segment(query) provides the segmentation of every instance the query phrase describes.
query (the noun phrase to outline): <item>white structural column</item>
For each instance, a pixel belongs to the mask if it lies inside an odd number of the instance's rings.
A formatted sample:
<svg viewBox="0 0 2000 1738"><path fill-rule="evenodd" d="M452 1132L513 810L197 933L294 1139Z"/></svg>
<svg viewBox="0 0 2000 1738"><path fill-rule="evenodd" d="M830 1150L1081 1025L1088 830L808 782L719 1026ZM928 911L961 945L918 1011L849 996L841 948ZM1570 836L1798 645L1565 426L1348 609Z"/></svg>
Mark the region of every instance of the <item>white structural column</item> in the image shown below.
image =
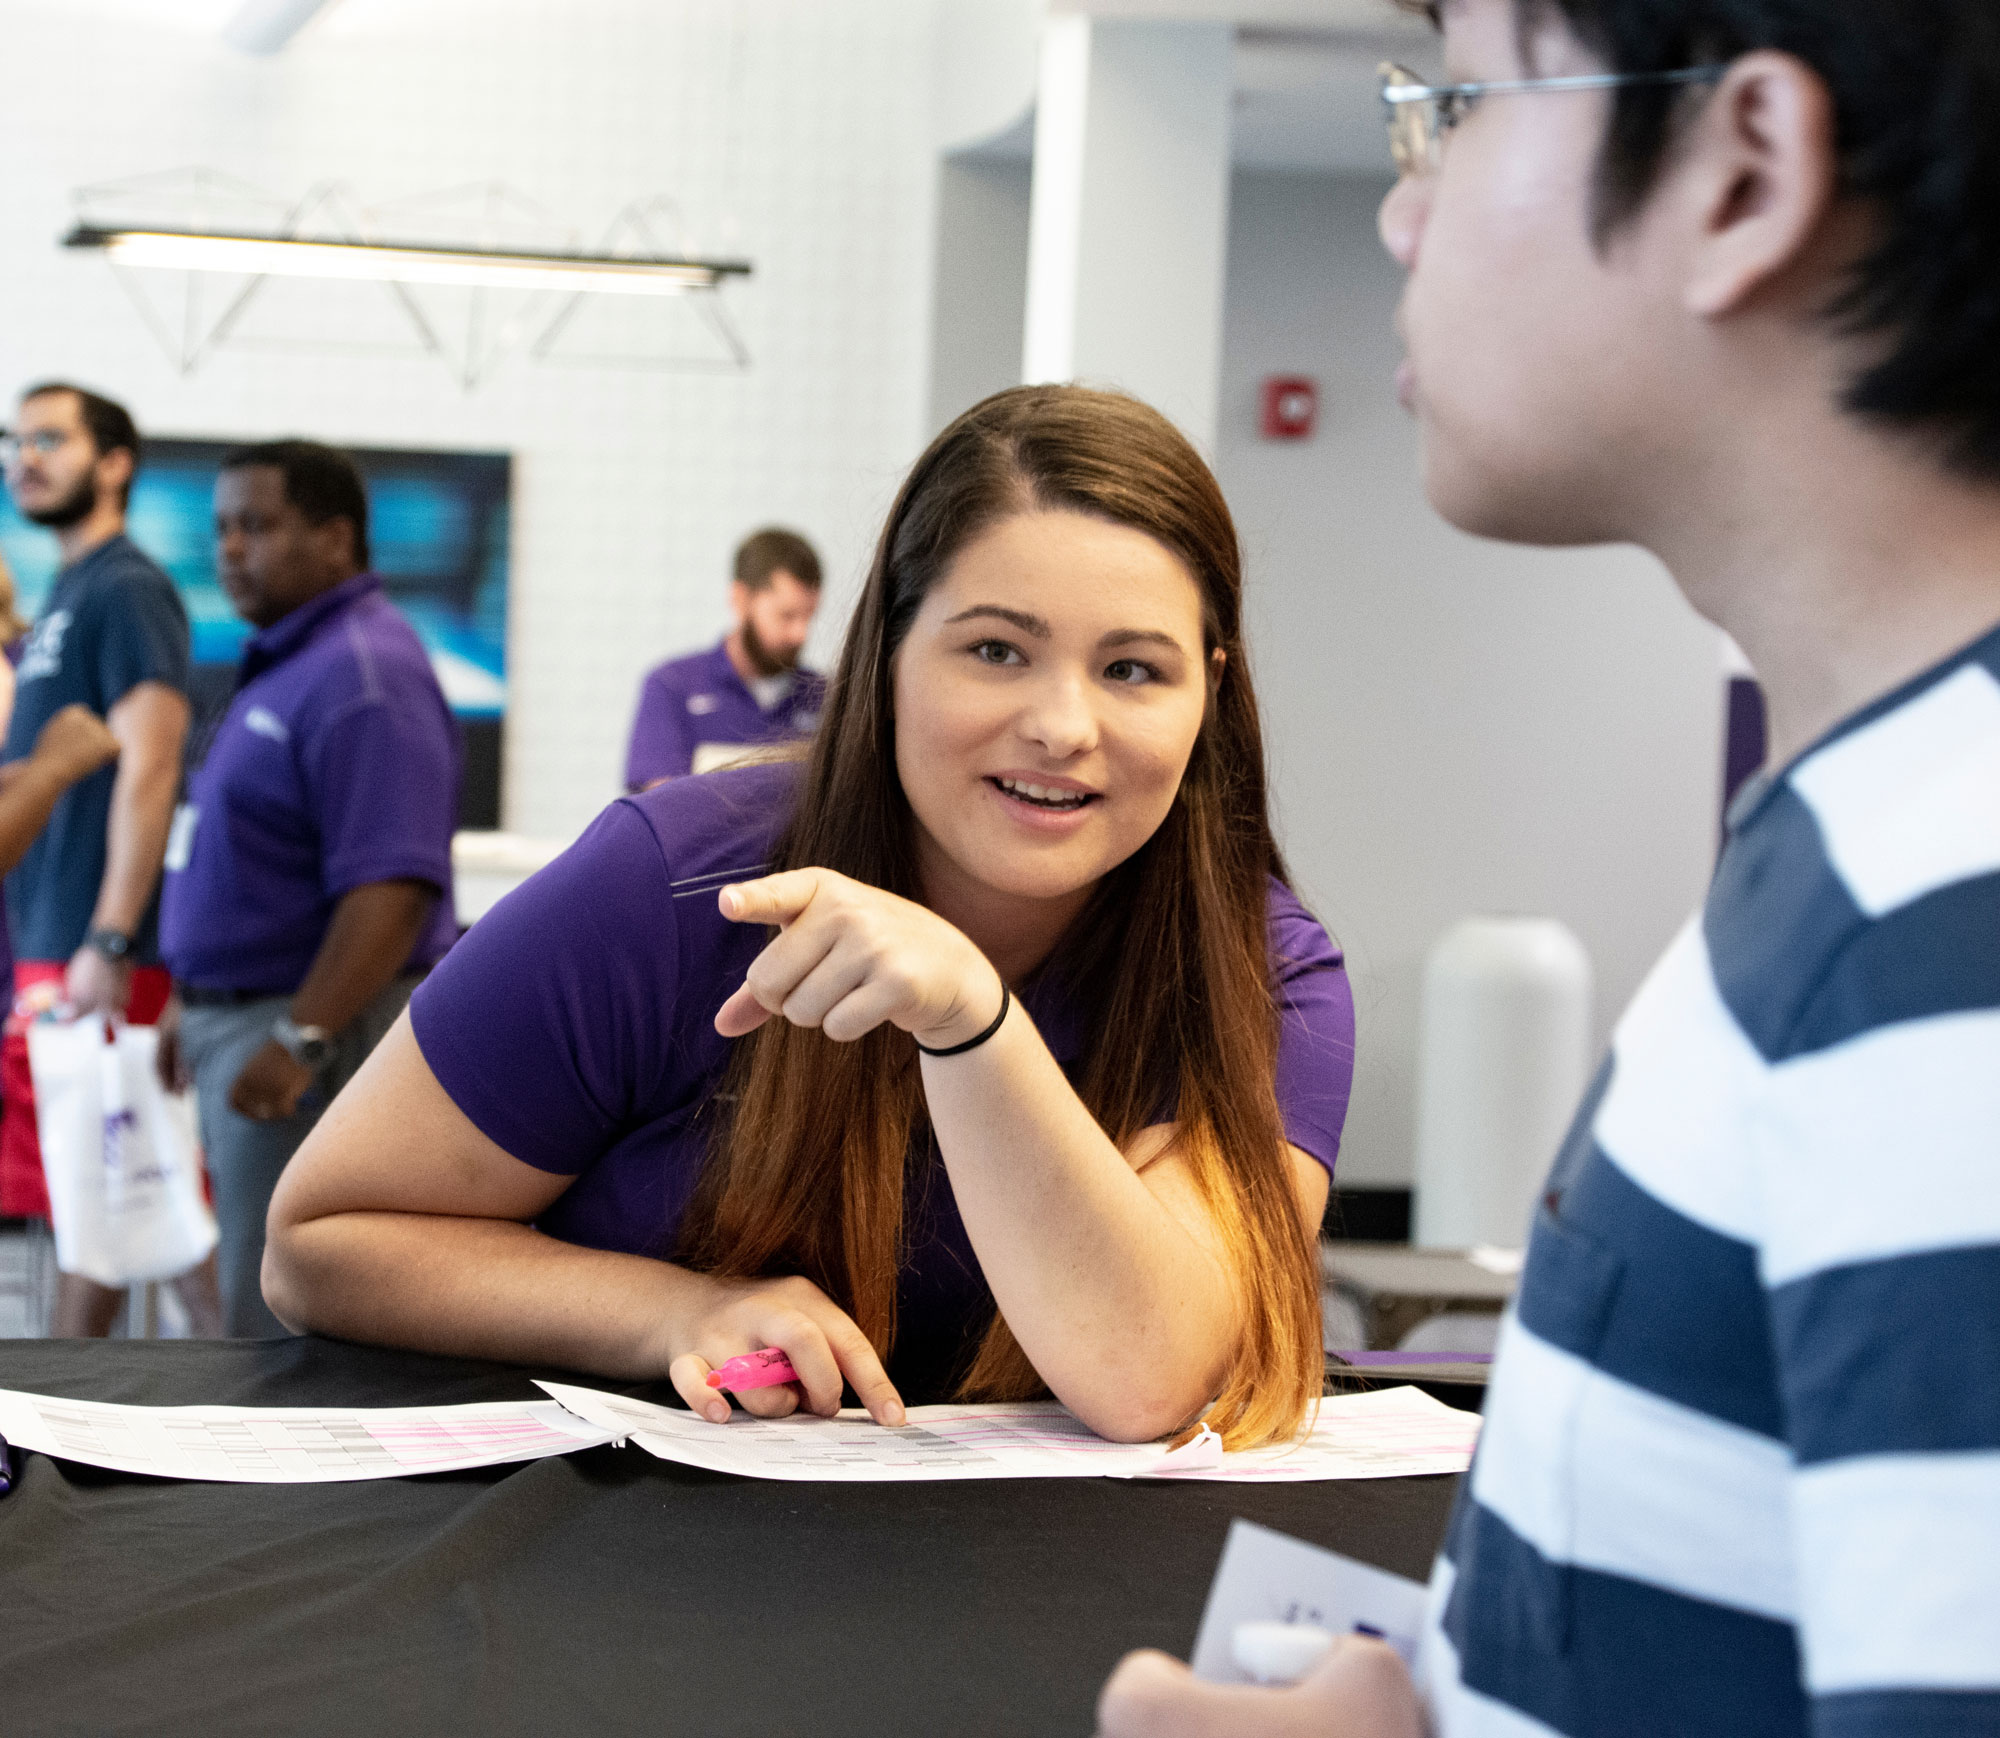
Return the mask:
<svg viewBox="0 0 2000 1738"><path fill-rule="evenodd" d="M1073 380L1125 389L1159 407L1206 451L1213 451L1217 427L1228 216L1233 29L1225 23L1141 22L1059 14L1045 24L1038 86L1023 372L1027 383Z"/></svg>

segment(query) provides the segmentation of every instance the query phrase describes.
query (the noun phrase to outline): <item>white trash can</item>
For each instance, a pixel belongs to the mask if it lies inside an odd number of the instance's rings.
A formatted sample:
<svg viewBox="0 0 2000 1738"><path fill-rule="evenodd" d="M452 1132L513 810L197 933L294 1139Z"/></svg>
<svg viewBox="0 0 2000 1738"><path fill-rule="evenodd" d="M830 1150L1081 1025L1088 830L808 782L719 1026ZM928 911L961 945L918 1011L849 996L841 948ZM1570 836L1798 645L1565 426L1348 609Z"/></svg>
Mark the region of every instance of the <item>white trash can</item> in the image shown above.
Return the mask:
<svg viewBox="0 0 2000 1738"><path fill-rule="evenodd" d="M1426 1248L1460 1248L1487 1245L1518 1249L1525 1242L1536 1197L1588 1082L1593 968L1575 933L1554 918L1474 915L1452 926L1433 947L1425 967L1419 1040L1416 1145L1415 1243Z"/></svg>

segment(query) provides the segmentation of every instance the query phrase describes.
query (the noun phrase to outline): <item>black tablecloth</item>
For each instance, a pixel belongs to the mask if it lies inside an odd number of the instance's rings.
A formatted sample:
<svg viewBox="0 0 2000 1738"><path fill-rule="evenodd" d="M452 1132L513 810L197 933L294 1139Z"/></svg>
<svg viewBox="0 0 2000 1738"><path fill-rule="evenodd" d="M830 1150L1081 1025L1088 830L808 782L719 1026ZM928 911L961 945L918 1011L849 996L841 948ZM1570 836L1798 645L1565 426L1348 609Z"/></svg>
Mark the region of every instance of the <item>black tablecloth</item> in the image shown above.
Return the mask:
<svg viewBox="0 0 2000 1738"><path fill-rule="evenodd" d="M872 1485L798 1484L734 1479L607 1447L505 1469L308 1487L154 1481L33 1457L0 1510L0 1731L10 1738L281 1734L400 1738L431 1734L582 1734L1021 1735L1084 1738L1103 1679L1122 1651L1147 1644L1186 1654L1230 1519L1238 1514L1415 1578L1426 1575L1457 1481L1443 1478L1244 1487L1080 1479ZM539 1398L521 1370L305 1340L231 1343L0 1342L0 1386L86 1399L150 1404L405 1405Z"/></svg>

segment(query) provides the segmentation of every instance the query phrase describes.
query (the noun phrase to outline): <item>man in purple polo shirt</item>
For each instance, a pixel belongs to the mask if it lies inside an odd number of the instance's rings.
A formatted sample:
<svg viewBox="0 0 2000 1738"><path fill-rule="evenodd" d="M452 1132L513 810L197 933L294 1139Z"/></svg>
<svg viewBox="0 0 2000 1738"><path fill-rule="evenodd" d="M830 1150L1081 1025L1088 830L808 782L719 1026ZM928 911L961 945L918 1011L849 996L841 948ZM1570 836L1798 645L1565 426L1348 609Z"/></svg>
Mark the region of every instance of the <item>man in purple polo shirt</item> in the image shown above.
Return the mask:
<svg viewBox="0 0 2000 1738"><path fill-rule="evenodd" d="M161 950L177 990L162 1023L161 1071L173 1085L192 1080L214 1191L226 1333L234 1337L284 1333L259 1287L266 1211L280 1173L330 1100L397 1018L415 985L456 938L450 866L459 777L458 733L421 643L368 570L367 503L361 479L347 456L310 442L286 441L243 449L226 460L214 497L221 581L240 614L254 626L235 694L174 822L162 901Z"/></svg>
<svg viewBox="0 0 2000 1738"><path fill-rule="evenodd" d="M660 665L645 677L629 748L626 774L627 790L636 793L669 778L715 770L740 758L744 749L810 735L817 725L825 694L824 678L798 664L820 599L821 571L817 555L804 538L784 529L768 528L749 536L736 553L729 601L736 626L713 650Z"/></svg>

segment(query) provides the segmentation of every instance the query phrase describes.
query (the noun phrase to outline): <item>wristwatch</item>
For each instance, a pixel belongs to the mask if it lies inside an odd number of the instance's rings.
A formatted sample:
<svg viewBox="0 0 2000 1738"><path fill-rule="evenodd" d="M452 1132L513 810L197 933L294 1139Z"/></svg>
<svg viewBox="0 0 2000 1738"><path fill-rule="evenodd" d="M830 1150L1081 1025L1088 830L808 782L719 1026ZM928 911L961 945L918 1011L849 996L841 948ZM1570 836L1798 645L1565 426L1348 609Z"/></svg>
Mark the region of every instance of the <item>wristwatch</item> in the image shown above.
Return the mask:
<svg viewBox="0 0 2000 1738"><path fill-rule="evenodd" d="M321 1026L297 1024L288 1015L277 1018L272 1029L272 1038L301 1066L317 1072L331 1059L334 1046L334 1035Z"/></svg>
<svg viewBox="0 0 2000 1738"><path fill-rule="evenodd" d="M85 944L112 963L121 963L129 958L133 945L133 937L131 933L110 928L101 927L90 929L85 938Z"/></svg>

